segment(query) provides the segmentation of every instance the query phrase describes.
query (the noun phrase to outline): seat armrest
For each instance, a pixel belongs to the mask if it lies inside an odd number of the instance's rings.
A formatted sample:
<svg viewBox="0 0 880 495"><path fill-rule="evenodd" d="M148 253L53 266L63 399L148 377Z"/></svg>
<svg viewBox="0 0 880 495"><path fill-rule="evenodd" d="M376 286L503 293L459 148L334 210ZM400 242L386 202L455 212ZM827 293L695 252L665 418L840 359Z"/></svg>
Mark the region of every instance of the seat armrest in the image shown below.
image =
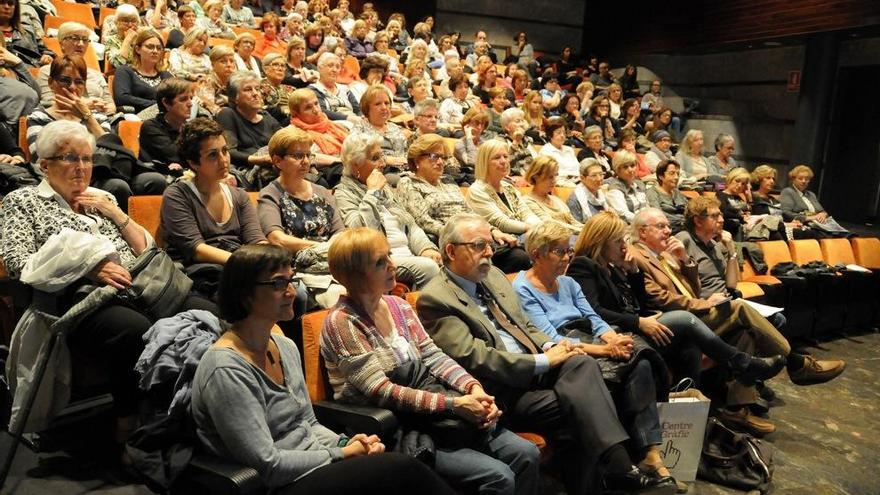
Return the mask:
<svg viewBox="0 0 880 495"><path fill-rule="evenodd" d="M260 495L266 493L267 489L256 470L252 468L208 454L199 453L192 458L187 468L181 475L173 492L182 493L193 493L197 491L201 493L210 493L214 495Z"/></svg>
<svg viewBox="0 0 880 495"><path fill-rule="evenodd" d="M384 440L389 440L397 430L398 425L397 418L390 410L376 407L347 404L333 401L320 401L312 404L317 418L320 423L335 431L343 431L349 434L364 433L377 435Z"/></svg>

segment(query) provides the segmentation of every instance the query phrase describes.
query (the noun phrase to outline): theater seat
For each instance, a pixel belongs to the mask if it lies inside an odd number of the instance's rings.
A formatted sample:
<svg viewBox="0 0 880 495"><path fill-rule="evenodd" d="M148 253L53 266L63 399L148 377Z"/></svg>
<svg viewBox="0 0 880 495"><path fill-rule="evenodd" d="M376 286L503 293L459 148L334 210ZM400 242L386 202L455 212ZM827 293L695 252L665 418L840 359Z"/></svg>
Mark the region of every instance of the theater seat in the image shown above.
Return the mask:
<svg viewBox="0 0 880 495"><path fill-rule="evenodd" d="M802 265L815 261L824 261L821 249L818 242L814 239L802 239L800 240L790 240L788 243L790 254L795 264Z"/></svg>
<svg viewBox="0 0 880 495"><path fill-rule="evenodd" d="M772 270L777 265L781 263L793 261L789 248L785 241L762 241L764 242L757 242L764 255L764 259L768 266L768 270Z"/></svg>
<svg viewBox="0 0 880 495"><path fill-rule="evenodd" d="M140 121L132 121L122 120L118 126L118 134L124 146L133 152L135 157L139 157L139 139L141 128L144 122Z"/></svg>
<svg viewBox="0 0 880 495"><path fill-rule="evenodd" d="M873 269L880 269L880 239L876 238L852 238L851 243L856 263L866 268Z"/></svg>
<svg viewBox="0 0 880 495"><path fill-rule="evenodd" d="M856 264L856 262L852 247L849 240L841 238L834 238L832 239L821 239L819 243L823 257L826 263L833 266L840 263L847 264Z"/></svg>

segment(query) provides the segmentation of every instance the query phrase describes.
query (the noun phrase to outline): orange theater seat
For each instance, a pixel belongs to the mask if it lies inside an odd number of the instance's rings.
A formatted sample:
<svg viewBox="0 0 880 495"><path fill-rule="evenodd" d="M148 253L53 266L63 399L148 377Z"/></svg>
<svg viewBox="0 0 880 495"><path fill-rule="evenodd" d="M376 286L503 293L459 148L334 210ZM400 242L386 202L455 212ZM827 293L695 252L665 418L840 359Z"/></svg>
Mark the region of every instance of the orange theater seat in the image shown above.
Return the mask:
<svg viewBox="0 0 880 495"><path fill-rule="evenodd" d="M802 239L800 240L792 240L788 242L792 259L796 264L801 265L815 261L824 261L821 249L818 242L813 239Z"/></svg>
<svg viewBox="0 0 880 495"><path fill-rule="evenodd" d="M58 16L65 19L78 22L88 27L93 30L97 27L97 23L95 19L94 14L90 5L86 4L74 3L61 1L59 2L53 2L57 9Z"/></svg>
<svg viewBox="0 0 880 495"><path fill-rule="evenodd" d="M144 195L140 196L129 196L128 213L133 221L147 230L158 243L162 240L159 236L160 218L160 212L162 200L162 196L158 195Z"/></svg>
<svg viewBox="0 0 880 495"><path fill-rule="evenodd" d="M852 238L851 243L856 263L866 268L873 269L880 269L880 239L876 238Z"/></svg>
<svg viewBox="0 0 880 495"><path fill-rule="evenodd" d="M305 378L310 398L313 403L327 399L328 393L325 385L323 365L320 354L320 340L322 325L330 310L322 310L316 312L308 313L302 316L303 363Z"/></svg>
<svg viewBox="0 0 880 495"><path fill-rule="evenodd" d="M819 242L823 257L826 263L833 266L834 265L842 263L847 265L852 264L856 264L855 256L849 240L841 238L835 238L831 239L821 239Z"/></svg>
<svg viewBox="0 0 880 495"><path fill-rule="evenodd" d="M785 241L762 241L764 242L757 242L764 255L765 261L768 266L768 270L772 270L777 264L787 262L793 262L788 246Z"/></svg>
<svg viewBox="0 0 880 495"><path fill-rule="evenodd" d="M101 70L97 56L90 42L86 47L86 51L83 58L88 68L97 70ZM62 53L59 40L56 38L43 37L43 41L47 48L58 54Z"/></svg>
<svg viewBox="0 0 880 495"><path fill-rule="evenodd" d="M124 146L133 152L135 157L139 157L139 136L143 121L130 121L122 120L118 126L118 132L121 140Z"/></svg>

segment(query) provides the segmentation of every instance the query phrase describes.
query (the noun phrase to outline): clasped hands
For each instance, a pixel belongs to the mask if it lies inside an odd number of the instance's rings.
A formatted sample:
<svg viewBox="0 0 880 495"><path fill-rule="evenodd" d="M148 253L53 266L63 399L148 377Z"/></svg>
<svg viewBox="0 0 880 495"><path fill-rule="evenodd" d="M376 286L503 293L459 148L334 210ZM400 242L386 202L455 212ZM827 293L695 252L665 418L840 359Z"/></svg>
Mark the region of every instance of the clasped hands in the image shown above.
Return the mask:
<svg viewBox="0 0 880 495"><path fill-rule="evenodd" d="M495 425L503 412L497 406L493 397L485 393L481 386L477 385L472 388L469 394L453 398L453 413L465 420L478 425L480 429L485 429Z"/></svg>

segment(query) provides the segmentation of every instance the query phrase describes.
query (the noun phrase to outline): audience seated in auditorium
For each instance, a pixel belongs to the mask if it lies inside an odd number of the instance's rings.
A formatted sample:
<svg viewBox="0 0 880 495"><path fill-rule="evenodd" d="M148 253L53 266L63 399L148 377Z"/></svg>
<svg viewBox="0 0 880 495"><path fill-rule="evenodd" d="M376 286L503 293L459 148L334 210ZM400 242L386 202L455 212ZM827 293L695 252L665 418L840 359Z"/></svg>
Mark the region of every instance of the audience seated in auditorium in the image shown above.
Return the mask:
<svg viewBox="0 0 880 495"><path fill-rule="evenodd" d="M304 40L299 37L294 37L288 42L286 54L286 62L285 73L283 83L298 88L302 88L317 81L319 76L316 66L305 61L306 47Z"/></svg>
<svg viewBox="0 0 880 495"><path fill-rule="evenodd" d="M398 453L383 453L386 447L377 436L359 433L350 437L336 433L318 423L308 397L299 351L291 339L271 333L274 323L294 318L293 272L288 252L276 246L248 246L234 254L224 269L220 297L224 318L233 324L203 355L193 379L191 409L200 446L208 452L223 459L233 460L256 469L264 483L279 494L294 495L345 490L357 483L388 494L404 494L416 491L445 495L454 493L429 467L414 458Z"/></svg>
<svg viewBox="0 0 880 495"><path fill-rule="evenodd" d="M273 12L268 12L262 16L259 25L261 32L257 39L254 51L254 55L261 58L270 53L285 54L286 45L280 37L279 32L281 28L281 22L277 14Z"/></svg>
<svg viewBox="0 0 880 495"><path fill-rule="evenodd" d="M750 173L751 191L751 200L750 205L752 213L759 215L774 215L782 217L785 223L786 237L790 239L822 238L826 236L820 229L814 229L800 219L793 213L783 210L781 203L773 194L776 183L777 171L768 165L759 165Z"/></svg>
<svg viewBox="0 0 880 495"><path fill-rule="evenodd" d="M103 33L103 42L105 46L105 60L117 68L121 66L128 65L133 54L133 46L139 31L138 27L142 22L136 7L128 4L122 4L117 9L114 18L115 29L113 33L107 32Z"/></svg>
<svg viewBox="0 0 880 495"><path fill-rule="evenodd" d="M530 128L523 111L518 108L509 108L502 113L500 121L503 132L495 138L506 142L509 148L510 176L522 176L527 171L537 154L533 146L534 140L529 134Z"/></svg>
<svg viewBox="0 0 880 495"><path fill-rule="evenodd" d="M510 283L502 272L490 264L492 238L489 224L479 215L459 215L445 226L440 236L446 270L426 287L417 303L418 312L428 333L439 347L482 382L487 391L507 406L505 416L511 425L525 425L530 430L545 434L556 432L562 425L574 438L574 445L557 454L569 460L562 472L568 493L585 493L601 486L603 490L656 493L675 484L670 478L644 475L635 468L625 446L627 435L617 416L611 396L602 381L602 375L594 359L586 355L581 345L565 341L555 344L528 320Z"/></svg>
<svg viewBox="0 0 880 495"><path fill-rule="evenodd" d="M209 0L204 3L204 10L205 16L198 19L197 24L207 30L210 37L215 38L222 38L231 40L235 39L235 33L229 25L221 19L222 11L225 3L221 0Z"/></svg>
<svg viewBox="0 0 880 495"><path fill-rule="evenodd" d="M36 25L38 18L23 15L23 7L29 7L29 3L23 3L19 0L7 0L3 8L0 8L0 30L3 34L6 42L6 48L18 56L26 66L35 68L44 65L50 64L57 55L46 47L41 37L42 29Z"/></svg>
<svg viewBox="0 0 880 495"><path fill-rule="evenodd" d="M381 142L381 150L384 156L385 172L398 172L405 169L407 161L406 155L407 151L407 131L389 120L391 116L391 98L387 89L381 85L374 85L367 89L360 100L360 104L364 119L354 125L352 133L366 134L378 138Z"/></svg>
<svg viewBox="0 0 880 495"><path fill-rule="evenodd" d="M131 63L117 67L112 89L114 102L120 110L127 111L123 107L132 107L135 113L142 112L156 103L156 88L162 80L173 76L165 70L164 47L161 34L151 29L138 31L131 41Z"/></svg>
<svg viewBox="0 0 880 495"><path fill-rule="evenodd" d="M317 63L320 79L308 86L315 91L322 110L331 121L344 121L355 123L362 121L359 103L355 98L346 85L337 82L341 67L341 59L334 54L330 53L323 53Z"/></svg>
<svg viewBox="0 0 880 495"><path fill-rule="evenodd" d="M468 110L461 122L465 134L455 143L454 150L454 156L458 163L472 175L476 165L477 152L480 146L484 141L484 132L487 128L490 120L487 110L475 107Z"/></svg>
<svg viewBox="0 0 880 495"><path fill-rule="evenodd" d="M243 32L238 34L233 44L233 48L236 52L234 58L236 66L236 70L248 70L255 73L259 77L263 77L263 63L264 57L262 58L255 55L254 51L256 44L256 39L254 35L249 32Z"/></svg>
<svg viewBox="0 0 880 495"><path fill-rule="evenodd" d="M731 233L738 240L787 240L785 229L782 217L773 215L758 216L751 213L752 196L750 180L750 176L747 170L743 168L735 168L729 172L726 178L726 189L717 193L717 198L720 203L720 208L723 218L724 230Z"/></svg>
<svg viewBox="0 0 880 495"><path fill-rule="evenodd" d="M620 217L629 223L637 212L648 206L645 184L636 176L637 163L635 154L626 150L618 150L612 160L612 164L615 176L608 183L607 202Z"/></svg>
<svg viewBox="0 0 880 495"><path fill-rule="evenodd" d="M201 80L196 93L199 106L199 113L217 116L222 108L226 108L228 101L228 83L232 74L236 71L234 56L234 51L230 46L218 45L211 49L210 58L212 71L206 80Z"/></svg>
<svg viewBox="0 0 880 495"><path fill-rule="evenodd" d="M395 267L388 242L380 231L363 227L348 230L335 239L330 248L329 259L333 276L345 286L348 292L328 314L321 334L321 350L337 400L359 404L370 404L388 408L395 412L404 431L414 429L430 436L435 445L434 468L450 485L464 492L471 493L538 494L538 450L534 444L497 424L501 411L479 382L436 346L426 333L413 309L402 299L385 294L393 288ZM438 433L425 423L451 417L460 422L461 438Z"/></svg>
<svg viewBox="0 0 880 495"><path fill-rule="evenodd" d="M388 238L392 248L392 259L397 267L397 278L417 290L439 273L440 253L388 184L382 170L384 163L381 138L375 134L353 133L345 140L341 154L344 169L341 181L335 188L335 196L344 224L350 228L364 226L380 229ZM383 89L380 94L385 94Z"/></svg>
<svg viewBox="0 0 880 495"><path fill-rule="evenodd" d="M263 95L264 107L267 113L272 116L281 124L289 122L289 97L296 88L283 83L285 68L284 56L278 53L273 52L266 55L263 59L265 76L262 80L261 89Z"/></svg>

